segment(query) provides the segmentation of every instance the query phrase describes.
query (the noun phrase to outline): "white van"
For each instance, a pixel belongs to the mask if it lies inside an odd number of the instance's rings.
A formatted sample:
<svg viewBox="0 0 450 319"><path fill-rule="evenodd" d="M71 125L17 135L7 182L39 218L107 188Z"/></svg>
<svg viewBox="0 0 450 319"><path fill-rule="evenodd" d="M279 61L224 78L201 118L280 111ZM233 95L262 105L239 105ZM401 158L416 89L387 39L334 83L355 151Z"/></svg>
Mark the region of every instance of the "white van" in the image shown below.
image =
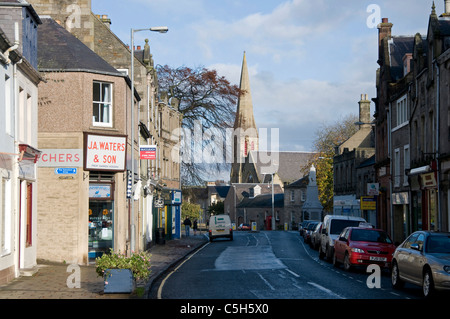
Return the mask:
<svg viewBox="0 0 450 319"><path fill-rule="evenodd" d="M229 215L215 215L210 217L209 224L209 237L211 242L216 238L225 237L231 239L229 240L233 240L233 232L231 222Z"/></svg>
<svg viewBox="0 0 450 319"><path fill-rule="evenodd" d="M367 223L365 219L360 217L349 216L333 215L326 215L324 219L320 239L321 243L319 247L319 258L322 259L325 257L329 260L331 260L334 252L334 242L345 227L356 227L360 225L360 223Z"/></svg>

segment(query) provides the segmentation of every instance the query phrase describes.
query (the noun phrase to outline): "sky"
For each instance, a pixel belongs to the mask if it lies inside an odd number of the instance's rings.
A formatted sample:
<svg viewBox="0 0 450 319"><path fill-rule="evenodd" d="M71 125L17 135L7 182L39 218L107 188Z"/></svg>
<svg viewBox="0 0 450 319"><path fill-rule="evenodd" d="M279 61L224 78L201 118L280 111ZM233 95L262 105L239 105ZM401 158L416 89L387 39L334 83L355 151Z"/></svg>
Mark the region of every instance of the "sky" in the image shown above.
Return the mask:
<svg viewBox="0 0 450 319"><path fill-rule="evenodd" d="M311 151L316 134L321 127L333 124L347 116L359 114L358 103L362 94L368 94L370 100L376 96L376 76L378 52L378 31L376 26L381 18L388 18L393 25L392 35L413 35L419 32L425 37L433 0L288 0L126 0L92 0L92 13L106 15L112 20L111 29L125 44L130 44L130 30L162 26L167 26L170 32L163 34L147 31L135 33L134 44L143 46L148 37L155 64L177 67L204 67L217 70L218 74L225 77L233 84L239 84L243 55L245 50L249 71L254 113L257 129L279 130L279 151ZM444 0L435 0L437 15L444 13ZM374 105L372 101L371 112L373 116Z"/></svg>

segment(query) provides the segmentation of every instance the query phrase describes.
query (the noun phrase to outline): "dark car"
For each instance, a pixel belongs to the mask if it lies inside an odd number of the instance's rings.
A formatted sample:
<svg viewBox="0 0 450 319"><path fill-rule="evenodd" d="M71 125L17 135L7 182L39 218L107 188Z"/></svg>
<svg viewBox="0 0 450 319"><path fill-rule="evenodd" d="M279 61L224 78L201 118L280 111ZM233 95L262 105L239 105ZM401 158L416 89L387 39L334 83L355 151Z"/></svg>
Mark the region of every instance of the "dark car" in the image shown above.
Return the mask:
<svg viewBox="0 0 450 319"><path fill-rule="evenodd" d="M311 221L306 227L304 230L303 235L304 241L305 243L309 243L311 239L311 235L314 231L316 227L319 222L320 221Z"/></svg>
<svg viewBox="0 0 450 319"><path fill-rule="evenodd" d="M391 276L392 286L397 289L402 287L405 281L422 287L423 297L429 297L437 290L445 291L450 291L450 232L417 231L410 235L395 251L392 262L392 269Z"/></svg>

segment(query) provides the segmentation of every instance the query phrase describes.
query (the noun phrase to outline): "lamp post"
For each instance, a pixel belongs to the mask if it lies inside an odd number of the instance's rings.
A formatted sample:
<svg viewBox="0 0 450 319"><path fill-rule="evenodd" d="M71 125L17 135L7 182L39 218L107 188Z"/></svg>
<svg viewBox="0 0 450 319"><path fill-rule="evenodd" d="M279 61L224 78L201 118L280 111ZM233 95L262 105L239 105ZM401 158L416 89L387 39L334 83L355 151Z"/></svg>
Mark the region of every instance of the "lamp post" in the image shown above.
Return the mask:
<svg viewBox="0 0 450 319"><path fill-rule="evenodd" d="M131 29L131 63L131 70L130 74L131 80L131 168L132 188L134 185L134 150L134 132L135 128L134 117L134 90L135 92L134 83L134 33L141 31L152 31L162 33L168 32L168 27L163 26L161 27L155 27L143 29ZM131 225L130 234L130 247L131 251L135 251L135 227L134 218L135 220L134 211L134 195L132 192L131 201L131 214L130 218L131 220L130 227Z"/></svg>

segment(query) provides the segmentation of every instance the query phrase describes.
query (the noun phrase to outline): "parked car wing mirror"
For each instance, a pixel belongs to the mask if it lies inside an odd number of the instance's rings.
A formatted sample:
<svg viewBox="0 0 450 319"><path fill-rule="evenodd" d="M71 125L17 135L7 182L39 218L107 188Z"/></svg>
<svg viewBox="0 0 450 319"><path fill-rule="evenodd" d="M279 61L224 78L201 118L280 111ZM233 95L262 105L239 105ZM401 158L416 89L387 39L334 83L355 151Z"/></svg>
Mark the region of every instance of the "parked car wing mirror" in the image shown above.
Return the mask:
<svg viewBox="0 0 450 319"><path fill-rule="evenodd" d="M419 244L415 243L411 244L410 248L414 250L420 251L420 249Z"/></svg>

